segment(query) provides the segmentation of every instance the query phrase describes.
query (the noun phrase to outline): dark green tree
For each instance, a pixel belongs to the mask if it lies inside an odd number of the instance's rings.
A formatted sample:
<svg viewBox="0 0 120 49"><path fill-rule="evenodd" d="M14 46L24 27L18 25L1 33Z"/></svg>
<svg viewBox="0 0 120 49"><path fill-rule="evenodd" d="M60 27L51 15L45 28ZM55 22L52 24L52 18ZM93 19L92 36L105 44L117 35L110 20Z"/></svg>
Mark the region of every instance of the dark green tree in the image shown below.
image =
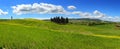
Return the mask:
<svg viewBox="0 0 120 49"><path fill-rule="evenodd" d="M51 21L59 24L65 24L69 23L69 22L68 18L65 18L61 16L62 17L57 16L55 17L50 19Z"/></svg>

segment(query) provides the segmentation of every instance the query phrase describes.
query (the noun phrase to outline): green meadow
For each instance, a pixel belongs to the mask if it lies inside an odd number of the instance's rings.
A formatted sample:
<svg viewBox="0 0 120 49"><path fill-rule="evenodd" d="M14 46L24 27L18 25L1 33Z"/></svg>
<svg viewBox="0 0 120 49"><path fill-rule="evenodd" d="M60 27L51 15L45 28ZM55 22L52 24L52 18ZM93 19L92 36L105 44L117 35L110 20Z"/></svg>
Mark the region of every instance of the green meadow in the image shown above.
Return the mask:
<svg viewBox="0 0 120 49"><path fill-rule="evenodd" d="M120 49L120 30L118 29L116 29L115 24L109 23L111 24L97 25L93 26L89 26L77 24L72 24L70 23L65 25L61 25L48 21L39 20L33 19L16 19L12 20L6 19L0 19L0 48L3 49L3 48L6 49Z"/></svg>

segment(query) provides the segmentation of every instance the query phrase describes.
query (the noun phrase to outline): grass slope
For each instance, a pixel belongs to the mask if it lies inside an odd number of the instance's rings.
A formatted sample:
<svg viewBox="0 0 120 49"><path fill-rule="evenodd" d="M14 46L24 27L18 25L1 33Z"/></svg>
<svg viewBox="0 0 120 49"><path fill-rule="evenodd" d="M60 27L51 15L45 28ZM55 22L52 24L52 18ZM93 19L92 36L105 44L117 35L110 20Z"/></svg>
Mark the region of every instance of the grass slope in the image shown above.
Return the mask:
<svg viewBox="0 0 120 49"><path fill-rule="evenodd" d="M17 20L0 20L0 47L4 47L6 49L120 49L120 41L119 37L120 33L119 34L120 30L118 30L114 29L114 25L112 24L103 25L93 26L88 26L72 24L63 25L59 25L48 21L43 21L31 19L23 19L19 20L15 19Z"/></svg>

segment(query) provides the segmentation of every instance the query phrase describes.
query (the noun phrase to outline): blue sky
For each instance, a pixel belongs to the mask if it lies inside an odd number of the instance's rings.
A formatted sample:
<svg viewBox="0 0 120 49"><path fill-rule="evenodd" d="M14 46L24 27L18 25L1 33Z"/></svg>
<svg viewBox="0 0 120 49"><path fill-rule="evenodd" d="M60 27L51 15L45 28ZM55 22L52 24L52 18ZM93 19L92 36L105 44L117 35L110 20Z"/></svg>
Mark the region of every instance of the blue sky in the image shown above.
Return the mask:
<svg viewBox="0 0 120 49"><path fill-rule="evenodd" d="M89 13L93 15L90 16L94 16L94 12L96 11L96 13L100 13L102 16L102 14L106 15L107 18L107 16L112 18L117 16L117 19L120 15L120 5L119 7L120 3L119 4L120 0L0 0L1 4L0 2L0 9L4 12L8 12L8 14L7 14L2 15L1 13L0 18L10 18L10 16L13 16L15 18L36 18L40 19L44 18L48 18L56 16L64 16L72 18L79 18L83 16L81 15L80 15L81 13L79 12L82 12L82 14ZM39 3L37 4L41 3L50 4L54 5L59 6L59 5L63 7L61 8L64 8L64 10L70 13L78 11L76 12L79 13L79 15L75 14L58 14L60 13L54 14L49 14L50 12L42 14L37 14L39 13L35 14L37 13L31 14L33 13L28 13L17 15L18 14L12 11L16 10L12 8L12 6L16 6L17 9L17 5L21 5L22 4L26 5L29 4L33 5L35 3ZM72 6L71 9L73 6L73 9L72 10L67 7ZM18 12L22 12L24 11L20 11ZM39 12L41 12L40 10Z"/></svg>

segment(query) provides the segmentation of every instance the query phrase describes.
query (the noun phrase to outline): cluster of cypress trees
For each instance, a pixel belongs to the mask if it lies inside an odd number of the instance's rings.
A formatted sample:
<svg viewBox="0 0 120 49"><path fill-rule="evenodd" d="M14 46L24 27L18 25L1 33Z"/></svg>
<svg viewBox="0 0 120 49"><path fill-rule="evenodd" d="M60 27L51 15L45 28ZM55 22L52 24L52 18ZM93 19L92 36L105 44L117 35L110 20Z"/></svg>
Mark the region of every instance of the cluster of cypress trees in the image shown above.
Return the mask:
<svg viewBox="0 0 120 49"><path fill-rule="evenodd" d="M59 16L51 18L51 21L59 24L65 24L69 23L69 22L68 18L60 17Z"/></svg>

